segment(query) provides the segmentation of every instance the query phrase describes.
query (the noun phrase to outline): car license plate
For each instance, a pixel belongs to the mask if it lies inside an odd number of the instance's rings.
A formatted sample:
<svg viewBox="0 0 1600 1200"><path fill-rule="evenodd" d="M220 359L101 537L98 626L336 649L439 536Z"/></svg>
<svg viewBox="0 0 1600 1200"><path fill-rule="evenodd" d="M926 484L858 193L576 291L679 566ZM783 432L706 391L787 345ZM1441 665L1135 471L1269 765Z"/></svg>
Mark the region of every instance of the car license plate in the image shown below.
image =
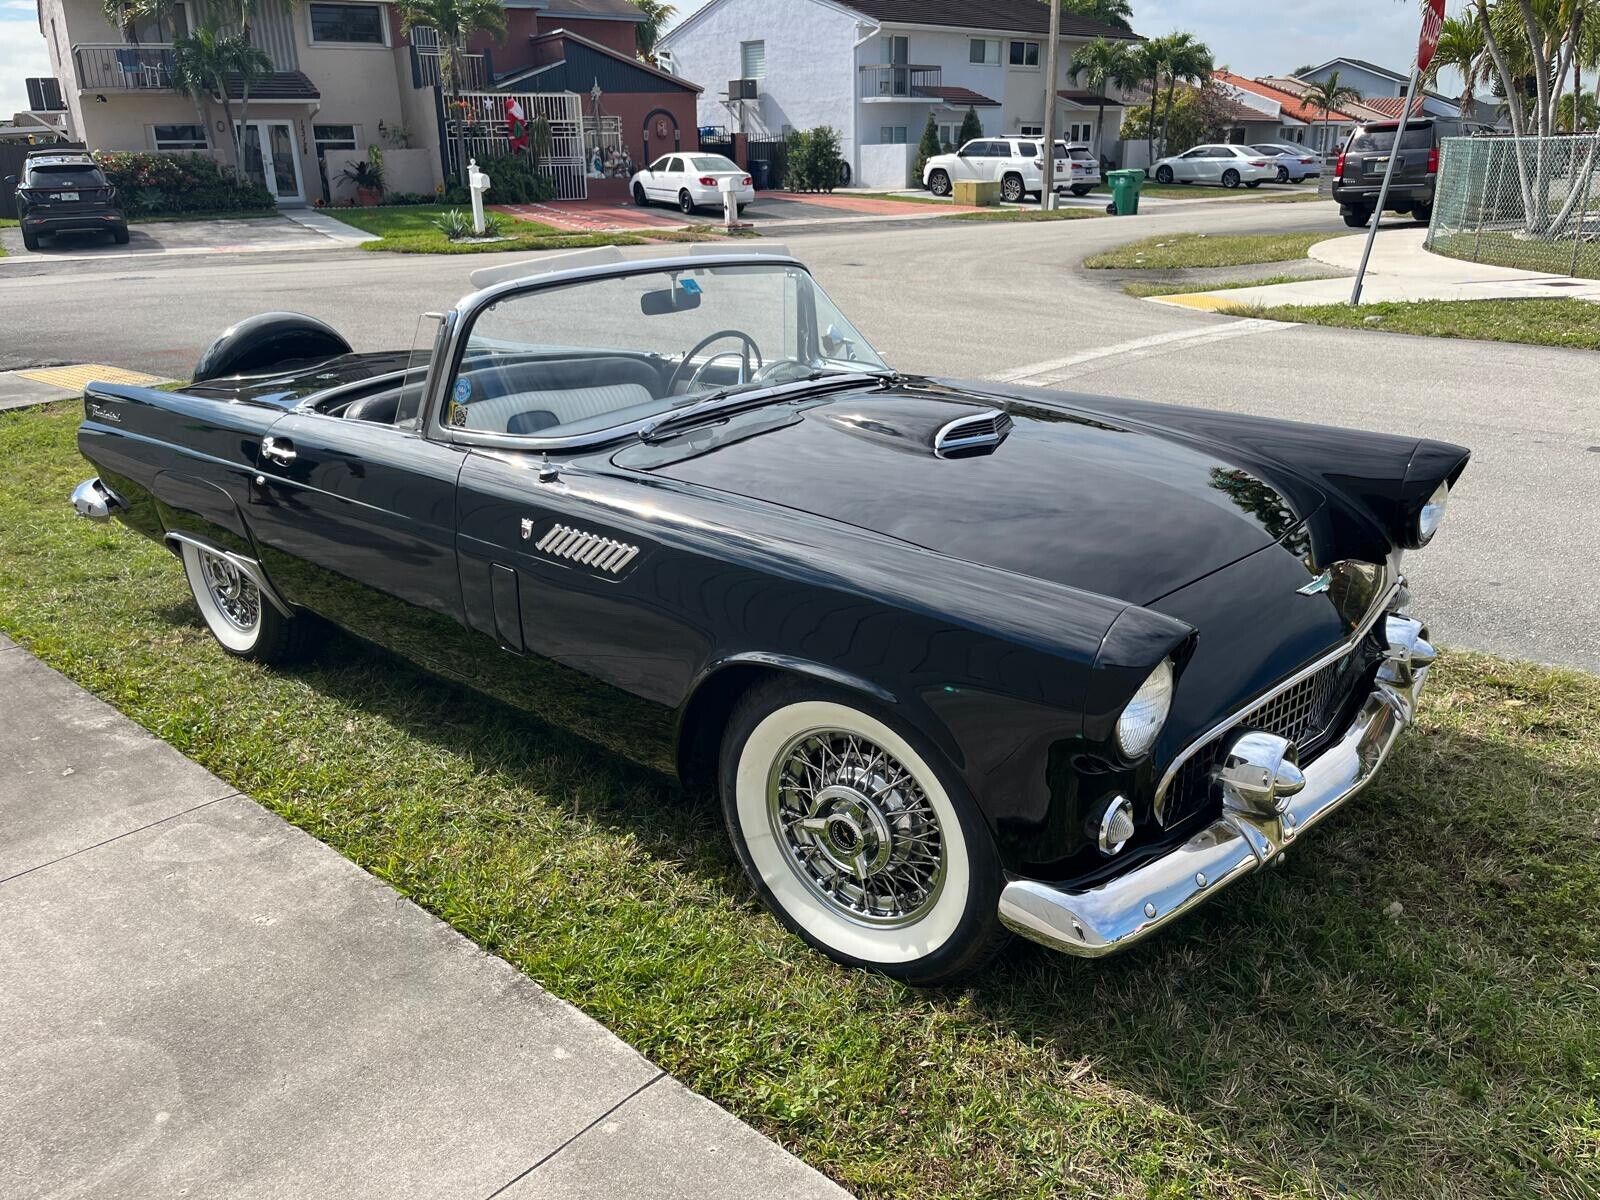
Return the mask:
<svg viewBox="0 0 1600 1200"><path fill-rule="evenodd" d="M1389 160L1387 157L1380 159L1369 159L1365 165L1365 173L1371 175L1383 174L1387 167Z"/></svg>
<svg viewBox="0 0 1600 1200"><path fill-rule="evenodd" d="M59 201L75 201L79 200L79 192L62 192L53 194L52 199Z"/></svg>

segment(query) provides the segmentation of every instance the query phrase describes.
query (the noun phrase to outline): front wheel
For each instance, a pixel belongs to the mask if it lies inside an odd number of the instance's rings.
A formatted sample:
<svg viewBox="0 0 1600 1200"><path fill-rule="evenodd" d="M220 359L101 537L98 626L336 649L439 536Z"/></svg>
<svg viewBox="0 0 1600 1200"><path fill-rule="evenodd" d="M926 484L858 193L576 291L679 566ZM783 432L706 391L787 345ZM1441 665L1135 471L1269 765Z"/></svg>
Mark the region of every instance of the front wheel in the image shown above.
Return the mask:
<svg viewBox="0 0 1600 1200"><path fill-rule="evenodd" d="M1018 203L1025 197L1025 187L1022 179L1019 175L1009 174L1002 179L1001 194L1004 201L1011 203Z"/></svg>
<svg viewBox="0 0 1600 1200"><path fill-rule="evenodd" d="M928 178L928 188L933 195L940 197L950 194L952 187L950 178L944 170L934 170Z"/></svg>
<svg viewBox="0 0 1600 1200"><path fill-rule="evenodd" d="M1413 219L1423 224L1431 224L1431 220L1433 212L1433 208L1431 204L1426 206L1420 206L1414 207L1411 214Z"/></svg>
<svg viewBox="0 0 1600 1200"><path fill-rule="evenodd" d="M25 249L29 251L37 251L40 247L40 243L39 236L35 233L23 229L22 236Z"/></svg>
<svg viewBox="0 0 1600 1200"><path fill-rule="evenodd" d="M1174 176L1172 169L1168 166L1163 165L1157 168L1155 175L1156 182L1160 184L1169 185L1173 182Z"/></svg>
<svg viewBox="0 0 1600 1200"><path fill-rule="evenodd" d="M1229 169L1222 174L1221 181L1223 187L1231 190L1239 187L1241 180L1239 173L1233 169Z"/></svg>
<svg viewBox="0 0 1600 1200"><path fill-rule="evenodd" d="M121 245L125 245L129 244L130 238L130 233L126 226L114 228L112 234L115 244Z"/></svg>
<svg viewBox="0 0 1600 1200"><path fill-rule="evenodd" d="M784 680L754 690L737 706L724 739L719 780L725 820L739 860L765 903L789 929L842 965L874 969L912 984L930 986L952 982L982 968L1008 939L996 913L1003 874L989 829L959 779L925 740L864 700L808 683Z"/></svg>
<svg viewBox="0 0 1600 1200"><path fill-rule="evenodd" d="M1260 187L1263 181L1259 180L1248 181L1246 185L1248 189L1255 189Z"/></svg>
<svg viewBox="0 0 1600 1200"><path fill-rule="evenodd" d="M690 192L686 189L679 192L678 205L681 212L685 215L693 215L696 205Z"/></svg>
<svg viewBox="0 0 1600 1200"><path fill-rule="evenodd" d="M232 559L185 541L180 545L186 576L199 611L210 632L229 655L267 664L291 660L302 652L310 627L310 618L288 619L266 600L256 582Z"/></svg>
<svg viewBox="0 0 1600 1200"><path fill-rule="evenodd" d="M633 200L635 205L642 208L648 206L648 198L641 184L635 183L632 190Z"/></svg>

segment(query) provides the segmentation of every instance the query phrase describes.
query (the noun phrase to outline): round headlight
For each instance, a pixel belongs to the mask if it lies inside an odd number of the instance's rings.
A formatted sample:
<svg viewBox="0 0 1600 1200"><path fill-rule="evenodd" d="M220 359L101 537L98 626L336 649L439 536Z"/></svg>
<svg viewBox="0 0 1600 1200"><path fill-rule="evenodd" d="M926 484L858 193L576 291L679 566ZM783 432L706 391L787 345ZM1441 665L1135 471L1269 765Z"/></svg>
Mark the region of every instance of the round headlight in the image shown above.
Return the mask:
<svg viewBox="0 0 1600 1200"><path fill-rule="evenodd" d="M1153 746L1169 714L1173 687L1173 671L1170 661L1164 660L1149 676L1123 710L1116 727L1116 738L1121 751L1130 758L1138 758L1148 753Z"/></svg>
<svg viewBox="0 0 1600 1200"><path fill-rule="evenodd" d="M1421 509L1417 521L1417 541L1419 546L1426 545L1433 538L1444 518L1450 492L1448 483L1441 483Z"/></svg>

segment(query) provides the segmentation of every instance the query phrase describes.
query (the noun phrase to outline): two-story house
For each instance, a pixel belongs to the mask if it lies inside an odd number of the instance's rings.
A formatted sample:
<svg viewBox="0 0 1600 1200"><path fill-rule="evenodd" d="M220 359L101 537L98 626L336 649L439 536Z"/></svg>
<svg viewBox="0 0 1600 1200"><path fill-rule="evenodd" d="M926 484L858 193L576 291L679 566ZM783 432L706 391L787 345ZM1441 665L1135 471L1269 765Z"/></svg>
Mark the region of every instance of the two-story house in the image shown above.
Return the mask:
<svg viewBox="0 0 1600 1200"><path fill-rule="evenodd" d="M1323 83L1336 73L1340 84L1356 89L1365 105L1391 119L1399 118L1410 76L1361 59L1338 57L1298 76L1311 84ZM1462 132L1463 118L1460 101L1428 89L1423 89L1414 103L1412 115L1433 117L1444 135L1455 135ZM1468 123L1475 119L1475 114L1467 114Z"/></svg>
<svg viewBox="0 0 1600 1200"><path fill-rule="evenodd" d="M1047 90L1055 96L1058 135L1113 151L1124 110L1114 89L1105 110L1105 129L1098 128L1098 97L1084 89L1067 68L1074 50L1097 37L1133 41L1133 34L1070 14L1063 14L1058 77L1052 90L1045 86L1050 10L1038 0L713 0L659 40L663 61L674 73L704 84L698 122L759 140L786 136L789 131L827 125L840 132L842 154L864 186L903 186L918 141L931 112L943 141L956 145L964 115L974 110L988 135L1042 133Z"/></svg>
<svg viewBox="0 0 1600 1200"><path fill-rule="evenodd" d="M404 33L395 7L375 0L255 0L250 40L270 58L273 73L250 87L243 167L287 207L348 197L340 170L375 146L383 149L388 186L391 191L431 193L449 172L438 38L427 28ZM203 152L230 163L235 152L220 95L189 96L173 87L173 40L200 27L213 0L176 0L169 17L120 30L108 23L101 0L37 0L39 19L66 112L69 135L96 150ZM614 94L625 112L682 114L670 124L692 123L698 88L637 63L635 27L644 17L629 0L505 0L508 28L504 37L476 36L470 44L463 90L476 92L495 129L473 145L478 154L505 147L502 92L560 94L573 117L572 162L588 162L591 148L577 145L605 117L615 129L617 103L594 105L592 86ZM638 159L646 154L647 128L641 115L619 133ZM240 116L241 85L235 79L230 87L234 119ZM583 71L553 69L580 58ZM580 190L585 172L573 169Z"/></svg>

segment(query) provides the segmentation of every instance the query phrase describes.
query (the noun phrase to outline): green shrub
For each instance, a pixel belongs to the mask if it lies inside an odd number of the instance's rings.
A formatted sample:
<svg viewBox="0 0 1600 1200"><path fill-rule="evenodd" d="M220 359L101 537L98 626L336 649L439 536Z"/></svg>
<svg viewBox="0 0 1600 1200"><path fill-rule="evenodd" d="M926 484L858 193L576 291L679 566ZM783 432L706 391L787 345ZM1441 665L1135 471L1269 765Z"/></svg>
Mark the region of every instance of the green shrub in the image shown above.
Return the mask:
<svg viewBox="0 0 1600 1200"><path fill-rule="evenodd" d="M460 240L470 235L472 231L470 218L461 209L453 208L440 215L432 224L451 241Z"/></svg>
<svg viewBox="0 0 1600 1200"><path fill-rule="evenodd" d="M95 157L109 181L123 197L130 217L201 212L271 210L275 200L264 187L248 179L238 180L213 159L202 153L97 152Z"/></svg>
<svg viewBox="0 0 1600 1200"><path fill-rule="evenodd" d="M395 192L385 194L383 200L384 206L417 206L435 203L435 196L416 193Z"/></svg>
<svg viewBox="0 0 1600 1200"><path fill-rule="evenodd" d="M838 132L827 125L806 131L796 130L789 135L788 142L786 189L793 191L831 191L839 185L840 159L840 141Z"/></svg>
<svg viewBox="0 0 1600 1200"><path fill-rule="evenodd" d="M919 143L912 183L921 187L926 165L929 159L943 153L933 112L931 108Z"/></svg>
<svg viewBox="0 0 1600 1200"><path fill-rule="evenodd" d="M554 198L556 191L553 181L535 169L535 161L530 155L518 154L480 160L479 169L491 178L491 187L485 199L498 204L542 202Z"/></svg>

